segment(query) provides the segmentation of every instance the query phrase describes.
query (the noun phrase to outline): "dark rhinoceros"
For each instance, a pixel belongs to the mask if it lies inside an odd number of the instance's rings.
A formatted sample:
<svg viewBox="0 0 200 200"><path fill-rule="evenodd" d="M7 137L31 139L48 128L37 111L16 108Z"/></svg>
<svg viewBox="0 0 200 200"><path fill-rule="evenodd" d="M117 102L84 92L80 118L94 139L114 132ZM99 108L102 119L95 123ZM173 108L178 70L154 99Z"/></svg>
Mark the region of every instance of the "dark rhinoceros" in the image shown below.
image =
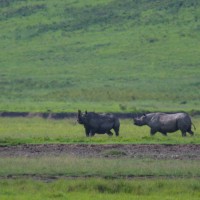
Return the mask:
<svg viewBox="0 0 200 200"><path fill-rule="evenodd" d="M135 125L140 126L146 125L150 127L151 129L150 134L153 135L157 132L159 132L163 134L163 135L167 135L167 133L174 132L178 130L179 130L182 132L182 136L186 136L186 132L190 133L190 135L193 135L194 133L191 129L192 124L190 116L186 113L182 112L178 113L169 114L165 113L153 113L145 114L140 117L137 117L133 119Z"/></svg>
<svg viewBox="0 0 200 200"><path fill-rule="evenodd" d="M110 136L114 134L111 132L111 129L114 129L116 137L117 136L119 135L119 130L120 124L119 119L112 114L100 114L92 112L88 112L82 113L79 109L78 112L77 120L79 124L83 124L85 129L86 136L93 136L96 134L94 133L102 134L106 133Z"/></svg>

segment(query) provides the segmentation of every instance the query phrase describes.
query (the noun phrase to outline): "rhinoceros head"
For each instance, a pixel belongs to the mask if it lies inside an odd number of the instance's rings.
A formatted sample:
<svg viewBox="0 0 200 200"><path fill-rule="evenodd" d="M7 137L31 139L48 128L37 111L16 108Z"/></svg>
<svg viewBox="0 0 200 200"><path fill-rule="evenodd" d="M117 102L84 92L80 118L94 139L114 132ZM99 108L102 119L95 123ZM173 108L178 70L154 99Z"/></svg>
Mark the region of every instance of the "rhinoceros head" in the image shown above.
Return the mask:
<svg viewBox="0 0 200 200"><path fill-rule="evenodd" d="M145 114L140 117L137 117L133 119L134 123L133 121L134 125L141 126L146 125L146 115Z"/></svg>
<svg viewBox="0 0 200 200"><path fill-rule="evenodd" d="M85 124L86 122L86 118L87 112L86 110L84 114L79 110L78 109L77 122L80 124Z"/></svg>

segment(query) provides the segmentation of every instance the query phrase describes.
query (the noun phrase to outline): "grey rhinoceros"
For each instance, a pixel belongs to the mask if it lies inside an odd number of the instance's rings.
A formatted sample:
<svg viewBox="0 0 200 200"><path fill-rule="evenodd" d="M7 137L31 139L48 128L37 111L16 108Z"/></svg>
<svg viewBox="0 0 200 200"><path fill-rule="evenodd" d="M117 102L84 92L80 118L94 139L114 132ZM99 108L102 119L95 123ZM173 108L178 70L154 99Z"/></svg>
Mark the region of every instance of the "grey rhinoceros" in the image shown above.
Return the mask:
<svg viewBox="0 0 200 200"><path fill-rule="evenodd" d="M105 134L106 132L109 136L113 135L113 134L110 129L114 129L116 137L117 136L119 135L119 131L120 125L119 119L112 114L100 114L92 112L88 112L82 113L79 109L77 119L78 123L83 125L85 129L85 133L87 137L90 136L90 137L95 135L95 133L101 134Z"/></svg>
<svg viewBox="0 0 200 200"><path fill-rule="evenodd" d="M137 117L133 119L134 121L133 123L138 126L148 125L147 126L151 127L150 134L153 135L157 132L159 132L163 134L163 135L167 135L167 133L176 132L174 131L180 130L182 133L182 137L186 136L186 132L190 133L190 135L194 135L194 132L190 129L192 128L191 126L193 125L195 129L195 127L192 123L190 116L187 113L183 112L168 114L169 113L164 113L156 112L158 113L153 113L145 114L140 117Z"/></svg>

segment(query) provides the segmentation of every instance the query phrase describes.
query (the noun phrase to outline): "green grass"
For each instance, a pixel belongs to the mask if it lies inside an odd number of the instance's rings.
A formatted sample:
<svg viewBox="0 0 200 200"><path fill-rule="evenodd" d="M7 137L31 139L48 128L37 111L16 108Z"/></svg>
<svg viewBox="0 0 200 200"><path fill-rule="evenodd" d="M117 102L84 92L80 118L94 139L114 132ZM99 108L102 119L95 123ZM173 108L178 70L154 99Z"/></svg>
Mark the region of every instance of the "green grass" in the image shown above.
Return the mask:
<svg viewBox="0 0 200 200"><path fill-rule="evenodd" d="M101 199L118 200L122 200L120 199L128 200L132 199L137 200L158 200L162 198L164 200L185 200L189 199L194 200L198 200L200 196L200 185L198 179L144 179L126 180L122 179L116 180L92 179L85 179L59 180L48 183L36 180L25 179L9 180L0 180L0 195L2 200L27 199L32 199L36 200L43 199L78 199L82 200L91 199L103 200Z"/></svg>
<svg viewBox="0 0 200 200"><path fill-rule="evenodd" d="M122 0L96 1L90 0L84 1L69 0L65 1L41 0L36 2L32 0L24 1L0 1L0 94L0 111L29 111L33 112L40 111L75 111L79 108L98 111L106 111L125 112L147 110L151 111L156 110L170 111L183 110L187 111L199 110L200 105L199 78L200 70L199 66L200 44L199 24L200 16L200 3L195 0L175 1L171 0L155 1L144 0L139 2L130 0L120 1Z"/></svg>
<svg viewBox="0 0 200 200"><path fill-rule="evenodd" d="M148 126L140 127L134 126L131 119L124 120L120 120L121 124L120 129L120 134L119 138L114 135L111 137L105 134L101 135L97 134L91 138L87 138L85 135L85 131L83 126L77 123L75 118L59 120L37 118L0 118L0 145L9 145L24 144L51 143L89 143L108 144L119 143L124 144L128 143L139 144L200 144L200 136L199 132L200 126L200 118L193 118L193 122L196 127L195 135L192 137L188 134L186 138L181 137L181 132L179 131L175 133L169 133L167 137L164 137L162 134L158 133L154 136L150 136L150 130Z"/></svg>
<svg viewBox="0 0 200 200"><path fill-rule="evenodd" d="M118 178L121 177L189 177L187 178L196 177L200 177L200 172L199 168L200 162L199 160L184 159L184 160L163 159L141 158L125 158L121 157L115 158L92 158L86 157L84 158L77 156L62 155L62 151L60 155L54 156L54 155L30 157L26 156L26 155L14 157L4 157L0 158L0 162L1 166L0 171L0 176L3 177L15 176L18 177L28 176L41 178L50 177L89 177L87 176L96 177Z"/></svg>
<svg viewBox="0 0 200 200"><path fill-rule="evenodd" d="M78 197L86 199L92 195L97 195L97 198L110 197L114 198L117 194L117 198L124 197L128 198L135 195L141 198L147 198L152 199L158 198L159 194L160 194L167 199L170 196L179 199L183 195L185 199L189 195L191 195L189 199L194 198L198 199L199 193L199 178L200 174L199 169L199 160L163 160L161 159L157 160L146 158L139 159L123 158L112 159L104 158L84 158L58 155L60 156L49 156L28 157L26 156L8 157L4 157L0 159L1 168L0 169L0 194L1 198L6 198L10 199L15 198L20 199L27 198L37 190L35 199L44 197L49 198L54 195L63 194L57 197L59 200L67 196L73 198ZM6 177L13 177L10 180ZM106 179L101 179L106 176Z"/></svg>

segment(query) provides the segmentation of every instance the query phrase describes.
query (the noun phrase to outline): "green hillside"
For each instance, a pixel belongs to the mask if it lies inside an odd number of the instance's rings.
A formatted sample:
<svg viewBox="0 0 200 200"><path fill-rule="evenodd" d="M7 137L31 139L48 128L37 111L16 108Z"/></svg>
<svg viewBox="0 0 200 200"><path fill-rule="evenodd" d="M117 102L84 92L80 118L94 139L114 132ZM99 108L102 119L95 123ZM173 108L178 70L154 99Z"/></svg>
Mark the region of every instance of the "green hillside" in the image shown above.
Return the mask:
<svg viewBox="0 0 200 200"><path fill-rule="evenodd" d="M116 0L36 0L0 0L0 111L51 111L55 112L64 111L76 112L77 108L98 111L128 112L137 111L154 111L159 110L168 111L183 110L187 111L200 110L200 1L196 0Z"/></svg>

